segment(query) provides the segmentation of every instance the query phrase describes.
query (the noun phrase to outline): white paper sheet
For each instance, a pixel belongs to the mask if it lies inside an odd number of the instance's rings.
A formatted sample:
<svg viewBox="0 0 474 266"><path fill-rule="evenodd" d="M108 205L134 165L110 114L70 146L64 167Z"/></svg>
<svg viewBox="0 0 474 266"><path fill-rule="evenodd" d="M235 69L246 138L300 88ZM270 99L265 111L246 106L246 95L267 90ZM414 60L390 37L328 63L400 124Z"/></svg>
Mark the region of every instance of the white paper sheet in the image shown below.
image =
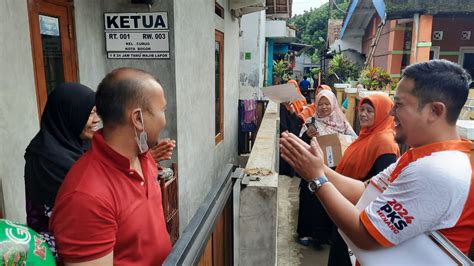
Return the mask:
<svg viewBox="0 0 474 266"><path fill-rule="evenodd" d="M262 88L264 95L273 101L277 103L288 102L290 102L298 100L304 100L305 98L299 93L297 88L292 84L284 84L280 85L270 86Z"/></svg>

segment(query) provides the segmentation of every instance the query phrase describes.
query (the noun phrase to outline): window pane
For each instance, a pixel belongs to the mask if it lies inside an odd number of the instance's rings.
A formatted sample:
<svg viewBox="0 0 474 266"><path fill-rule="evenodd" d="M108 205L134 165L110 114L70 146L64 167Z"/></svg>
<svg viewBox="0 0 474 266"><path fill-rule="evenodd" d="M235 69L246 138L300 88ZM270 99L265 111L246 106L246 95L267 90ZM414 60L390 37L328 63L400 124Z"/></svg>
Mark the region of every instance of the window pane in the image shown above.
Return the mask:
<svg viewBox="0 0 474 266"><path fill-rule="evenodd" d="M42 44L43 58L47 92L48 95L55 87L64 82L64 73L62 55L61 40L59 24L59 19L56 17L47 16L43 15L39 15L40 29Z"/></svg>
<svg viewBox="0 0 474 266"><path fill-rule="evenodd" d="M474 75L474 52L472 53L464 53L463 68L465 68L473 77Z"/></svg>
<svg viewBox="0 0 474 266"><path fill-rule="evenodd" d="M220 71L220 58L221 54L220 50L220 43L216 41L215 44L215 135L219 134L220 132L220 121L221 117L220 108L220 97L221 99L220 90L220 76L221 78Z"/></svg>

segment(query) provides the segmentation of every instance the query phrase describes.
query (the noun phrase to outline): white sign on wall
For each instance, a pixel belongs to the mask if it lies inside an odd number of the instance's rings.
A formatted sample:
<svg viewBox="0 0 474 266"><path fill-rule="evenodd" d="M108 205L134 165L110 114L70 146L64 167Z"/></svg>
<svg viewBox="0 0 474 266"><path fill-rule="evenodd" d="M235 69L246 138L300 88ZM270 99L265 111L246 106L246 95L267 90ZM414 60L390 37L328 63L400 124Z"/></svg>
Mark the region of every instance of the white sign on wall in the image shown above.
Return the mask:
<svg viewBox="0 0 474 266"><path fill-rule="evenodd" d="M152 13L104 13L104 24L106 45L107 57L114 59L120 58L127 59L169 59L169 32L167 12L154 12Z"/></svg>

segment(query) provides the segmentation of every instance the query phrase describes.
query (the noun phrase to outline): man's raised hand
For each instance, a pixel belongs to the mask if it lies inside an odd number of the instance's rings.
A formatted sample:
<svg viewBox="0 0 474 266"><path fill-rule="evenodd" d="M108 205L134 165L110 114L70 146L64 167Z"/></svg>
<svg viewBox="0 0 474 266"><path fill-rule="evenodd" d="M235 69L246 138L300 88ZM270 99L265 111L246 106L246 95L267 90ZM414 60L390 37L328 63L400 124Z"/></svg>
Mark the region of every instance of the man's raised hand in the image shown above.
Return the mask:
<svg viewBox="0 0 474 266"><path fill-rule="evenodd" d="M309 181L317 177L324 175L324 164L322 158L318 156L320 151L318 144L314 143L310 146L293 134L291 133L283 132L280 141L280 150L282 158L286 161L305 179Z"/></svg>

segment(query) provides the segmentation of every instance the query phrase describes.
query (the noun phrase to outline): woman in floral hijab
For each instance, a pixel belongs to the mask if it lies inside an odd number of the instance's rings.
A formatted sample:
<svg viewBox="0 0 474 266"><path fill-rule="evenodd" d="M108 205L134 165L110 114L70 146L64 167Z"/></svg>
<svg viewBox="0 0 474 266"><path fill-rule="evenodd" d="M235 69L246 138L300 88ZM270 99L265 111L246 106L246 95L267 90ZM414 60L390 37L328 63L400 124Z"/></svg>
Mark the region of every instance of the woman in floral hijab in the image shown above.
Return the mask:
<svg viewBox="0 0 474 266"><path fill-rule="evenodd" d="M317 106L316 107L316 114L310 121L306 121L307 125L302 128L300 135L306 134L310 138L317 136L320 136L337 133L357 137L356 133L354 131L346 119L345 116L340 109L337 103L337 99L332 91L322 90L317 94L316 99Z"/></svg>

